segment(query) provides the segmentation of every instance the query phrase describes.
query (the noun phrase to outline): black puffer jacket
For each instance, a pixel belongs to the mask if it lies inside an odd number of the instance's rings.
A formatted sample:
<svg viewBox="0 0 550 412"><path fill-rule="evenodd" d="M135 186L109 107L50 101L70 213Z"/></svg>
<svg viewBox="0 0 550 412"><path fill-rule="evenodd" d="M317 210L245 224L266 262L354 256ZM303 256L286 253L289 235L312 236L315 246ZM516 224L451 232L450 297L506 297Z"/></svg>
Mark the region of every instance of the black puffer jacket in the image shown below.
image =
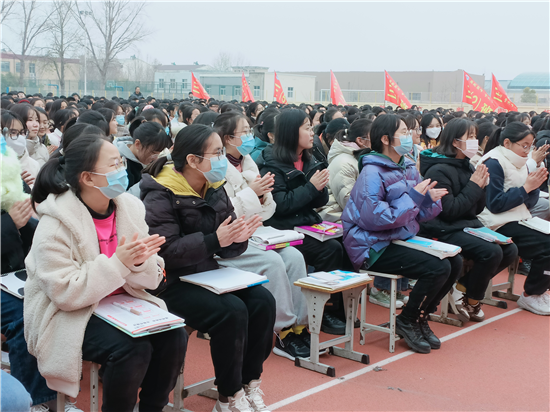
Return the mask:
<svg viewBox="0 0 550 412"><path fill-rule="evenodd" d="M275 180L272 193L277 206L274 216L263 224L280 229L292 229L296 226L311 225L323 221L314 209L324 206L328 201L328 191L326 187L319 192L309 180L317 170L326 169L326 164L318 160L315 156L311 156L311 160L304 163L303 172L296 169L293 164L285 164L273 158L272 153L272 146L267 146L257 160L262 176L269 172L273 173Z"/></svg>
<svg viewBox="0 0 550 412"><path fill-rule="evenodd" d="M423 177L438 182L436 188L448 189L448 194L441 199L442 205L442 212L434 219L421 224L419 235L434 238L454 232L461 231L466 227L479 228L483 226L476 216L485 208L485 191L470 179L474 171L468 158L462 159L451 158L436 154L431 150L426 150L420 153L420 172Z"/></svg>
<svg viewBox="0 0 550 412"><path fill-rule="evenodd" d="M180 276L216 269L219 267L214 257L214 253L223 258L232 258L240 255L246 250L248 242L236 243L224 248L220 247L216 231L222 222L230 216L236 219L233 206L221 182L209 186L204 197L200 197L191 187L183 177L172 170L172 165L167 165L155 179L147 174L143 175L141 182L141 198L146 208L146 221L150 229L150 234L158 234L166 237L166 242L161 248L159 255L164 259L168 285L178 281Z"/></svg>

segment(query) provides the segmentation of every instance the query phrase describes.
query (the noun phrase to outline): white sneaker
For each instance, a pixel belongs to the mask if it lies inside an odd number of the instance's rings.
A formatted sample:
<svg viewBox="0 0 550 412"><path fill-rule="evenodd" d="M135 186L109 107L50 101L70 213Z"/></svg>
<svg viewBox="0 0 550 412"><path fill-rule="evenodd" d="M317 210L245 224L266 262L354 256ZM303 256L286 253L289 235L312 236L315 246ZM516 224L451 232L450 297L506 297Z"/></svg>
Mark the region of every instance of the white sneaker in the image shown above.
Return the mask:
<svg viewBox="0 0 550 412"><path fill-rule="evenodd" d="M526 298L523 292L517 302L519 307L523 309L539 315L550 315L550 297L545 293L541 295L532 295Z"/></svg>
<svg viewBox="0 0 550 412"><path fill-rule="evenodd" d="M369 302L386 308L390 308L390 292L383 290L379 290L372 286L371 291L369 298ZM396 308L399 309L403 307L404 303L400 300L396 300Z"/></svg>
<svg viewBox="0 0 550 412"><path fill-rule="evenodd" d="M456 283L455 283L452 288L452 297L455 303L455 305L461 304L462 299L464 294L456 288Z"/></svg>
<svg viewBox="0 0 550 412"><path fill-rule="evenodd" d="M255 412L270 412L264 402L262 397L264 394L260 388L261 380L252 380L249 384L244 386L244 389L249 402Z"/></svg>
<svg viewBox="0 0 550 412"><path fill-rule="evenodd" d="M243 388L232 397L228 397L229 403L224 403L219 400L216 403L213 412L255 412L253 411Z"/></svg>
<svg viewBox="0 0 550 412"><path fill-rule="evenodd" d="M33 406L30 408L30 412L46 412L50 411L49 407L45 404L41 404Z"/></svg>
<svg viewBox="0 0 550 412"><path fill-rule="evenodd" d="M397 291L397 301L399 301L403 302L403 305L407 304L409 300L409 296L402 293L401 291Z"/></svg>
<svg viewBox="0 0 550 412"><path fill-rule="evenodd" d="M65 398L65 406L64 411L67 412L84 412L84 411L76 407L76 400L73 402L71 402L69 397L67 395Z"/></svg>

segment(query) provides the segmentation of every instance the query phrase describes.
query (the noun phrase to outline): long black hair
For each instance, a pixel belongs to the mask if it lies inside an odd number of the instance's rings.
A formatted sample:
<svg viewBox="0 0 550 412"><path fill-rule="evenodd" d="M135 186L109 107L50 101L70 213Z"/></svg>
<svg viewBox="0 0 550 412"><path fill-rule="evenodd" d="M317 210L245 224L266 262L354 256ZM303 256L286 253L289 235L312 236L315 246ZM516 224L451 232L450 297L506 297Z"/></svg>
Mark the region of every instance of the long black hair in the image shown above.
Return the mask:
<svg viewBox="0 0 550 412"><path fill-rule="evenodd" d="M498 146L502 146L506 139L510 140L512 143L516 143L531 135L535 138L534 132L525 124L521 122L516 121L508 124L503 128L498 128L490 137L486 145L484 153L487 153L491 150Z"/></svg>
<svg viewBox="0 0 550 412"><path fill-rule="evenodd" d="M449 157L456 157L457 150L453 145L454 140L461 139L466 134L475 131L477 135L477 127L475 123L469 119L465 118L454 118L448 122L445 128L441 133L439 139L440 144L436 147L434 151L439 154Z"/></svg>
<svg viewBox="0 0 550 412"><path fill-rule="evenodd" d="M176 136L173 150L171 154L171 158L177 171L182 172L187 163L187 157L189 154L200 156L199 163L203 161L202 158L207 148L209 139L215 131L212 127L205 125L197 124L193 124L180 130ZM162 156L144 169L142 174L149 174L156 177L168 161L168 157Z"/></svg>
<svg viewBox="0 0 550 412"><path fill-rule="evenodd" d="M274 158L279 161L288 164L292 164L298 160L297 152L299 140L299 128L303 125L305 120L309 118L304 111L296 109L288 109L283 111L277 118L275 132L275 141L272 153ZM311 148L302 152L302 160L304 163L310 160L311 156Z"/></svg>
<svg viewBox="0 0 550 412"><path fill-rule="evenodd" d="M420 121L420 126L422 130L422 133L420 137L421 141L425 143L426 147L430 142L431 138L427 136L426 131L428 127L431 123L434 118L436 118L437 119L439 123L439 127L442 128L442 122L439 116L435 114L431 113L426 113L422 118L421 123Z"/></svg>
<svg viewBox="0 0 550 412"><path fill-rule="evenodd" d="M75 140L82 135L101 135L105 138L104 133L101 129L96 126L89 124L73 124L70 128L66 128L63 134L63 138L61 142L60 148L50 155L50 159L60 157L68 148L71 143Z"/></svg>
<svg viewBox="0 0 550 412"><path fill-rule="evenodd" d="M262 111L257 119L257 123L254 129L254 135L264 142L271 143L268 134L272 133L274 136L277 116L280 114L280 110L275 108L270 108Z"/></svg>
<svg viewBox="0 0 550 412"><path fill-rule="evenodd" d="M71 190L78 196L80 192L80 185L79 181L82 172L93 170L97 162L101 148L107 139L105 136L100 133L84 134L75 139L65 151L63 156L50 159L40 170L37 176L32 192L32 200L34 204L43 202L51 194L58 195Z"/></svg>
<svg viewBox="0 0 550 412"><path fill-rule="evenodd" d="M138 123L138 126L132 130L131 136L134 143L138 139L142 146L155 152L159 152L172 146L171 138L167 135L164 128L159 124L155 122L145 122L141 123Z"/></svg>

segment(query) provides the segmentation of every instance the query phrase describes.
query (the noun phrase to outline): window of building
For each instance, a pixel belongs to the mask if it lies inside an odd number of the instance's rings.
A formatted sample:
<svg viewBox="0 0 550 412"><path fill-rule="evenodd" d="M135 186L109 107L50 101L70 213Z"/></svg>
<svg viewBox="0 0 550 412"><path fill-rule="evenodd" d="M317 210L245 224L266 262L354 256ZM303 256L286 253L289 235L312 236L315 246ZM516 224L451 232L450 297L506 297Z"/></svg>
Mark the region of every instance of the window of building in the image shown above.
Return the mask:
<svg viewBox="0 0 550 412"><path fill-rule="evenodd" d="M174 79L170 79L170 89L175 89L176 87L176 80Z"/></svg>
<svg viewBox="0 0 550 412"><path fill-rule="evenodd" d="M1 71L4 72L10 72L10 62L8 61L2 61L1 64Z"/></svg>
<svg viewBox="0 0 550 412"><path fill-rule="evenodd" d="M234 89L234 96L240 96L242 94L241 91L241 87L239 86L235 86Z"/></svg>
<svg viewBox="0 0 550 412"><path fill-rule="evenodd" d="M209 86L204 86L207 93L208 94L210 95L211 91L211 86L207 85Z"/></svg>
<svg viewBox="0 0 550 412"><path fill-rule="evenodd" d="M35 74L35 63L29 63L29 73L34 74Z"/></svg>
<svg viewBox="0 0 550 412"><path fill-rule="evenodd" d="M182 89L188 89L188 86L187 79L182 79Z"/></svg>
<svg viewBox="0 0 550 412"><path fill-rule="evenodd" d="M254 86L254 90L253 92L254 98L259 98L260 96L260 86Z"/></svg>
<svg viewBox="0 0 550 412"><path fill-rule="evenodd" d="M20 62L16 62L15 69L17 73L20 73Z"/></svg>
<svg viewBox="0 0 550 412"><path fill-rule="evenodd" d="M220 86L220 96L225 96L226 94L226 87L224 86Z"/></svg>
<svg viewBox="0 0 550 412"><path fill-rule="evenodd" d="M160 89L164 89L165 85L164 87L164 79L159 79L158 84L158 88Z"/></svg>
<svg viewBox="0 0 550 412"><path fill-rule="evenodd" d="M287 90L287 97L289 98L293 98L294 96L294 91L293 87L288 87Z"/></svg>
<svg viewBox="0 0 550 412"><path fill-rule="evenodd" d="M421 93L409 93L409 99L412 100L421 100Z"/></svg>

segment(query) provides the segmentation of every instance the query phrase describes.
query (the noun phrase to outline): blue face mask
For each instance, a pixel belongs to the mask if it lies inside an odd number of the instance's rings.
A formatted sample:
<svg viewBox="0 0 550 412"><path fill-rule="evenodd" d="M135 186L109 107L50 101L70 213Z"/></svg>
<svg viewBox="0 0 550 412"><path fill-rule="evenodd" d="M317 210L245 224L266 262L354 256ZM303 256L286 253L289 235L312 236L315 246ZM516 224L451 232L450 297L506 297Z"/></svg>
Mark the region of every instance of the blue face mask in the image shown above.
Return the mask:
<svg viewBox="0 0 550 412"><path fill-rule="evenodd" d="M169 137L170 135L170 130L168 126L166 126L165 128L165 132Z"/></svg>
<svg viewBox="0 0 550 412"><path fill-rule="evenodd" d="M410 153L413 148L413 141L412 134L406 134L408 135L401 136L399 137L401 145L399 146L392 146L398 155L403 156L409 153Z"/></svg>
<svg viewBox="0 0 550 412"><path fill-rule="evenodd" d="M117 115L116 118L117 124L122 125L124 125L125 120L125 116L123 115Z"/></svg>
<svg viewBox="0 0 550 412"><path fill-rule="evenodd" d="M129 182L127 173L126 169L120 169L104 174L92 172L91 173L104 176L107 178L108 186L103 187L99 187L95 186L94 187L100 190L105 197L112 199L116 197L125 192L128 186Z"/></svg>
<svg viewBox="0 0 550 412"><path fill-rule="evenodd" d="M226 174L228 166L228 162L226 156L224 155L219 156L219 158L215 157L211 158L205 158L201 156L195 155L197 156L210 161L211 166L211 170L207 172L202 172L207 180L211 183L215 183L223 180Z"/></svg>
<svg viewBox="0 0 550 412"><path fill-rule="evenodd" d="M249 154L254 150L255 144L254 137L252 133L247 134L240 137L242 144L239 146L231 145L235 146L241 155L245 156ZM234 137L236 136L231 136Z"/></svg>
<svg viewBox="0 0 550 412"><path fill-rule="evenodd" d="M6 155L7 151L7 145L6 141L3 134L2 136L1 134L0 147L0 151L2 155Z"/></svg>

